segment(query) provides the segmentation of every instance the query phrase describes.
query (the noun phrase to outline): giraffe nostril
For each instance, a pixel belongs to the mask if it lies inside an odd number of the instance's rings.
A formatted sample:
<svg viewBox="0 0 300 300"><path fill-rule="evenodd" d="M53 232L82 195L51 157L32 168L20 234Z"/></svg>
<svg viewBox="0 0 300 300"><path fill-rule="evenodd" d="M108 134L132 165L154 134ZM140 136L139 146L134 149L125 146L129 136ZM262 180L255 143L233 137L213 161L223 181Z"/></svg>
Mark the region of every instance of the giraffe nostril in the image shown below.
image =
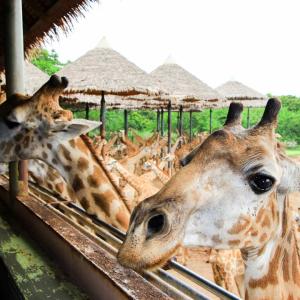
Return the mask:
<svg viewBox="0 0 300 300"><path fill-rule="evenodd" d="M163 214L159 214L150 218L147 225L147 232L146 239L148 239L161 232L162 232L163 229L165 224L165 217Z"/></svg>

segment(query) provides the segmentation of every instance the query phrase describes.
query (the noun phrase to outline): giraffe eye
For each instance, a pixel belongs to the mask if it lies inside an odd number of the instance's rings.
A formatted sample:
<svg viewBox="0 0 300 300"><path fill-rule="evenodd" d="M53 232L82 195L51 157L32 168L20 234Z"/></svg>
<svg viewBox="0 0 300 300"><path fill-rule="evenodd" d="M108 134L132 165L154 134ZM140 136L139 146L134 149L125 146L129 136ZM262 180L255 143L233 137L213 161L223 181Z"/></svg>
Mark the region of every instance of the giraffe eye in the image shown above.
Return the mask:
<svg viewBox="0 0 300 300"><path fill-rule="evenodd" d="M164 229L165 225L165 216L162 214L158 214L153 216L148 220L147 229L146 239L148 239L159 233Z"/></svg>
<svg viewBox="0 0 300 300"><path fill-rule="evenodd" d="M251 188L256 194L260 194L264 193L268 191L273 187L275 180L274 178L268 175L258 173L249 177L248 181Z"/></svg>

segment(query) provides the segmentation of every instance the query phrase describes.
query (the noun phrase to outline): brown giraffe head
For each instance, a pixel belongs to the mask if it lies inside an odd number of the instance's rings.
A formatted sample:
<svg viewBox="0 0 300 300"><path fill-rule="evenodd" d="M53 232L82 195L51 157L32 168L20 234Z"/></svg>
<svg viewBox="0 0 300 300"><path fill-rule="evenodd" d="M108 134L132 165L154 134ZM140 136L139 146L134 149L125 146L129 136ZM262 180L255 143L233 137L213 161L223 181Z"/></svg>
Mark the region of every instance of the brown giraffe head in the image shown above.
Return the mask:
<svg viewBox="0 0 300 300"><path fill-rule="evenodd" d="M43 146L47 141L51 143L51 140L55 137L61 140L70 139L82 133L87 132L90 128L91 124L82 120L72 120L72 111L64 110L59 106L59 97L68 84L68 80L64 77L59 77L54 75L32 96L27 96L15 94L8 98L4 103L0 105L0 148L1 162L7 162L19 159L39 158L39 154Z"/></svg>
<svg viewBox="0 0 300 300"><path fill-rule="evenodd" d="M276 99L269 99L261 120L253 129L243 129L240 123L242 108L242 104L232 103L223 129L213 133L199 146L190 153L182 162L184 166L158 193L140 203L133 212L126 238L117 256L121 264L138 270L158 267L167 261L181 244L185 246L206 246L220 249L260 247L272 237L278 221L278 209L277 192L286 192L291 184L286 169L284 160L277 151L277 143L275 137L275 129L277 125L277 115L281 106L280 101Z"/></svg>

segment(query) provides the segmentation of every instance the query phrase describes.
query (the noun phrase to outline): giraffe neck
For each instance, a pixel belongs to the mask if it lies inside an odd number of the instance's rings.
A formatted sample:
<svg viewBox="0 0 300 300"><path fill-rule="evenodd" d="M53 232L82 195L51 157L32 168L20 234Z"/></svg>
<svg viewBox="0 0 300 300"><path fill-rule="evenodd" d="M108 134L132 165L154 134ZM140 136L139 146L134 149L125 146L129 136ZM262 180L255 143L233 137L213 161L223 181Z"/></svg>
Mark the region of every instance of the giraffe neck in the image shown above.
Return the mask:
<svg viewBox="0 0 300 300"><path fill-rule="evenodd" d="M92 213L111 224L121 229L127 229L129 221L130 213L118 191L115 184L95 154L91 150L82 136L69 141L57 144L47 144L47 149L42 154L44 161L54 168L57 169L68 185L72 187L80 203L87 211Z"/></svg>
<svg viewBox="0 0 300 300"><path fill-rule="evenodd" d="M164 173L163 171L158 168L155 164L155 163L152 162L151 165L151 167L153 171L161 182L164 184L165 184L169 181L170 177L165 174Z"/></svg>
<svg viewBox="0 0 300 300"><path fill-rule="evenodd" d="M278 196L278 225L272 237L263 247L254 249L243 249L242 252L245 263L245 299L296 299L291 296L296 296L300 297L300 267L299 260L294 233L293 231L291 213L288 207L288 198L283 196Z"/></svg>

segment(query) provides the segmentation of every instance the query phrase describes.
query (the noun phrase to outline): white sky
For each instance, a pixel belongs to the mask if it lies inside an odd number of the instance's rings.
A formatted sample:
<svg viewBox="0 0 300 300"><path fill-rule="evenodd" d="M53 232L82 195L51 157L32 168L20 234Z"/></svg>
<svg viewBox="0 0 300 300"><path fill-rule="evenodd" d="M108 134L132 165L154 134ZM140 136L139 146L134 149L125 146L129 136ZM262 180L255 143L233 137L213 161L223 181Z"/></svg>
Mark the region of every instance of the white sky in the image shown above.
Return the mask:
<svg viewBox="0 0 300 300"><path fill-rule="evenodd" d="M150 72L165 61L171 53L177 63L214 88L228 80L238 80L263 93L270 92L275 95L291 94L300 96L300 19L299 15L300 7L300 0L100 0L101 4L94 4L84 18L79 18L79 22L74 22L74 29L67 37L62 33L59 42L47 42L46 47L57 51L62 61L74 60L95 46L103 36L107 38L111 47L146 71Z"/></svg>

